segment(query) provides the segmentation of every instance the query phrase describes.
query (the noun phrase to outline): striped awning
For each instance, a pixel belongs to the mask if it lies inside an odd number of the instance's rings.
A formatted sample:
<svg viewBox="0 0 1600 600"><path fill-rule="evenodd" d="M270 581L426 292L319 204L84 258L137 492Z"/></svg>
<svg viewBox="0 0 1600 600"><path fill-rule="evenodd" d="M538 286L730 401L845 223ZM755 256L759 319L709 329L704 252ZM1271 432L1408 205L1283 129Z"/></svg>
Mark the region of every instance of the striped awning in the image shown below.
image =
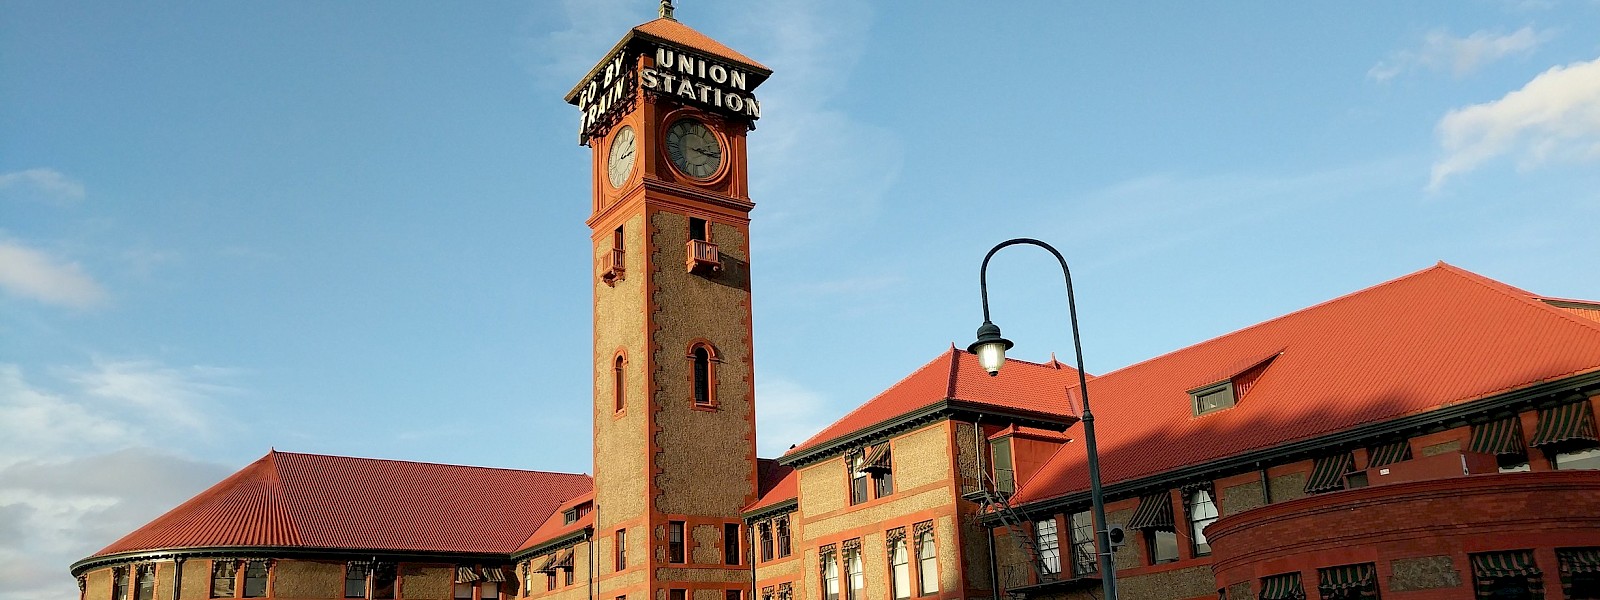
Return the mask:
<svg viewBox="0 0 1600 600"><path fill-rule="evenodd" d="M1521 550L1471 555L1471 559L1474 571L1474 575L1480 579L1504 577L1514 577L1540 574L1531 551L1527 550Z"/></svg>
<svg viewBox="0 0 1600 600"><path fill-rule="evenodd" d="M505 582L506 578L502 569L497 567L485 567L483 570L484 580L488 582Z"/></svg>
<svg viewBox="0 0 1600 600"><path fill-rule="evenodd" d="M532 571L537 572L550 572L555 570L553 565L554 563L555 554L549 554L532 560Z"/></svg>
<svg viewBox="0 0 1600 600"><path fill-rule="evenodd" d="M890 449L889 443L885 442L869 448L866 453L865 459L862 464L860 471L869 473L878 472L890 472L892 468Z"/></svg>
<svg viewBox="0 0 1600 600"><path fill-rule="evenodd" d="M1556 551L1560 562L1560 568L1563 573L1593 573L1600 572L1600 548L1580 548L1560 550Z"/></svg>
<svg viewBox="0 0 1600 600"><path fill-rule="evenodd" d="M1376 468L1386 466L1412 458L1410 446L1408 440L1401 440L1368 449L1368 461L1367 468Z"/></svg>
<svg viewBox="0 0 1600 600"><path fill-rule="evenodd" d="M1130 529L1174 529L1174 520L1170 496L1166 491L1141 497L1139 505L1126 527Z"/></svg>
<svg viewBox="0 0 1600 600"><path fill-rule="evenodd" d="M1519 455L1525 453L1520 428L1520 421L1516 416L1506 418L1477 425L1472 428L1472 436L1468 448L1470 452L1497 455Z"/></svg>
<svg viewBox="0 0 1600 600"><path fill-rule="evenodd" d="M1349 565L1319 569L1319 589L1325 597L1341 590L1355 590L1363 592L1375 592L1376 582L1374 564L1370 563Z"/></svg>
<svg viewBox="0 0 1600 600"><path fill-rule="evenodd" d="M1344 485L1343 476L1353 470L1353 459L1349 452L1316 459L1313 469L1304 486L1304 492L1310 494L1342 489Z"/></svg>
<svg viewBox="0 0 1600 600"><path fill-rule="evenodd" d="M1597 437L1588 401L1581 401L1541 410L1538 414L1538 425L1530 446L1537 447L1572 440L1600 441L1600 437Z"/></svg>
<svg viewBox="0 0 1600 600"><path fill-rule="evenodd" d="M456 576L455 583L473 583L482 579L471 566L458 566L456 570Z"/></svg>
<svg viewBox="0 0 1600 600"><path fill-rule="evenodd" d="M573 563L574 555L574 548L569 547L558 552L553 559L550 568L551 570L558 569L572 570L574 567Z"/></svg>
<svg viewBox="0 0 1600 600"><path fill-rule="evenodd" d="M1300 574L1296 572L1267 577L1262 580L1262 589L1258 597L1262 600L1305 600L1306 596L1301 583Z"/></svg>

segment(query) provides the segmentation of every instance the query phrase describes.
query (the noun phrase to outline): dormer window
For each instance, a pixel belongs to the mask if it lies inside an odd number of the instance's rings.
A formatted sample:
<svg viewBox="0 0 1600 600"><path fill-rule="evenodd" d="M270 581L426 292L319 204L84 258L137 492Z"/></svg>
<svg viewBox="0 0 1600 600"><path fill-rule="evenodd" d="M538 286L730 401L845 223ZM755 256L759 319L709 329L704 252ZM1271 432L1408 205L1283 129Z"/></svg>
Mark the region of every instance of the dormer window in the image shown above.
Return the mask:
<svg viewBox="0 0 1600 600"><path fill-rule="evenodd" d="M1194 414L1197 416L1233 407L1236 401L1234 386L1231 380L1189 391L1193 404Z"/></svg>

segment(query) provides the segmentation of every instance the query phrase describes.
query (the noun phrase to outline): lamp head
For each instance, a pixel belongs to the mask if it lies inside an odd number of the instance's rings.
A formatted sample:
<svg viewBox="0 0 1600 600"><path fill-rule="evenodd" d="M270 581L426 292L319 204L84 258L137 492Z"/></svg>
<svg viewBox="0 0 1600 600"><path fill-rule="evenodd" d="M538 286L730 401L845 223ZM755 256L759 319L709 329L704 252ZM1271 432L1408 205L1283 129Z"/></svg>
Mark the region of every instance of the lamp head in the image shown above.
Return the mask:
<svg viewBox="0 0 1600 600"><path fill-rule="evenodd" d="M1011 348L1014 344L1001 336L1000 328L987 319L977 330L977 340L968 347L968 351L977 355L981 366L992 376L997 375L1005 360L1005 351Z"/></svg>

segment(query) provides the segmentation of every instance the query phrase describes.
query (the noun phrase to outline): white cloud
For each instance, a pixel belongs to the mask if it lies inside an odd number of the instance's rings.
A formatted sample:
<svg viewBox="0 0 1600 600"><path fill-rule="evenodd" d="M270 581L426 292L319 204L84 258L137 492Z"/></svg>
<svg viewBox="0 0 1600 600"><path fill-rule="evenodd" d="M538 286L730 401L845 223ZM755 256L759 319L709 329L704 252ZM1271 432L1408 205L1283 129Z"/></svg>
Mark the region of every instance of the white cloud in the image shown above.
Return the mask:
<svg viewBox="0 0 1600 600"><path fill-rule="evenodd" d="M1537 76L1521 88L1493 101L1451 110L1436 126L1444 156L1434 163L1428 189L1436 192L1448 178L1472 170L1493 159L1507 155L1516 156L1520 169L1530 169L1546 163L1563 161L1582 162L1600 159L1600 59L1554 67Z"/></svg>
<svg viewBox="0 0 1600 600"><path fill-rule="evenodd" d="M558 88L563 92L577 84L588 71L605 57L605 52L621 39L621 33L655 16L643 14L635 10L642 4L625 0L562 0L562 11L570 24L569 28L527 40L524 56L531 71L543 84ZM575 109L573 120L578 121Z"/></svg>
<svg viewBox="0 0 1600 600"><path fill-rule="evenodd" d="M1457 78L1466 75L1495 60L1517 54L1525 55L1555 36L1551 30L1537 31L1529 26L1505 35L1480 30L1465 37L1457 37L1442 29L1428 32L1419 48L1398 51L1369 69L1368 77L1378 81L1388 81L1403 73L1416 70L1442 71L1448 70Z"/></svg>
<svg viewBox="0 0 1600 600"><path fill-rule="evenodd" d="M830 403L820 394L788 379L775 376L757 376L757 401L758 455L764 457L777 457L786 452L791 446L805 440L829 424L827 415L831 413Z"/></svg>
<svg viewBox="0 0 1600 600"><path fill-rule="evenodd" d="M81 201L85 195L85 189L82 184L53 169L43 168L35 168L21 171L0 174L0 191L11 192L7 194L55 204L65 204Z"/></svg>
<svg viewBox="0 0 1600 600"><path fill-rule="evenodd" d="M18 600L52 596L66 598L77 592L66 565L90 554L226 476L228 466L189 459L147 449L145 445L166 440L191 441L228 424L211 417L217 400L234 389L219 382L232 374L231 370L208 367L173 368L151 361L94 361L90 365L52 369L48 383L31 382L20 365L0 364L0 600Z"/></svg>
<svg viewBox="0 0 1600 600"><path fill-rule="evenodd" d="M13 241L0 240L0 288L13 294L34 299L45 303L80 308L89 308L101 305L107 300L107 295L103 288L87 275L77 263L64 261L44 252Z"/></svg>

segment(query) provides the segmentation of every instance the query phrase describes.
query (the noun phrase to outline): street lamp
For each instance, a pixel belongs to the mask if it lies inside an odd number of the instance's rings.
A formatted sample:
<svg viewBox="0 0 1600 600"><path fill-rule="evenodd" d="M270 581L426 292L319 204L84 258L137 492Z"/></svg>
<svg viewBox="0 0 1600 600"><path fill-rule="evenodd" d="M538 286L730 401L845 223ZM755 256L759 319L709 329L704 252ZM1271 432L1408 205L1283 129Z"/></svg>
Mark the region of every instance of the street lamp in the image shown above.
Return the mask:
<svg viewBox="0 0 1600 600"><path fill-rule="evenodd" d="M990 250L983 260L980 270L980 286L984 321L977 331L977 339L967 350L977 355L981 366L993 376L997 375L1004 362L1004 352L1012 347L1013 343L1001 336L1000 328L991 321L987 291L986 273L989 262L996 252L1008 246L1023 244L1035 245L1049 251L1059 262L1065 278L1069 316L1073 338L1079 387L1082 400L1082 418L1090 482L1092 510L1096 525L1097 557L1105 600L1117 600L1115 567L1113 563L1105 512L1094 426L1094 418L1090 409L1073 288L1068 266L1062 255L1049 244L1030 238L1017 238L1000 243Z"/></svg>

